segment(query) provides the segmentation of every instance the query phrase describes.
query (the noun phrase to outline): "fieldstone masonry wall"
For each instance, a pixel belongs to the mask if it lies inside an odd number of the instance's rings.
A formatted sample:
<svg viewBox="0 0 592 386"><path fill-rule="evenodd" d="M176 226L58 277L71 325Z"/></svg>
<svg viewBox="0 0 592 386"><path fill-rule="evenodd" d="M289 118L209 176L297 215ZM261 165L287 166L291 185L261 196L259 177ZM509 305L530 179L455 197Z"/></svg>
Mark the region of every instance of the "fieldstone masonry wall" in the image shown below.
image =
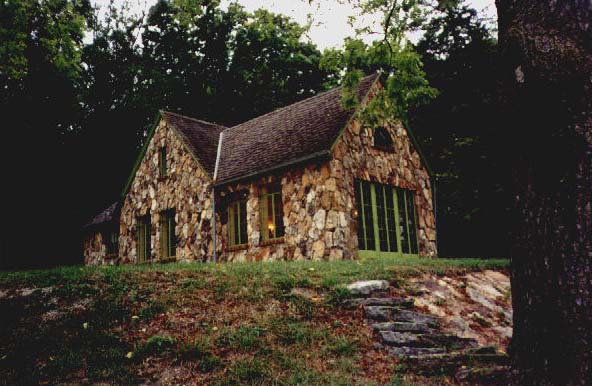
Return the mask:
<svg viewBox="0 0 592 386"><path fill-rule="evenodd" d="M363 126L354 119L346 129L334 149L330 161L295 168L277 176L268 176L250 183L234 185L221 193L222 197L236 191L247 190L247 230L249 243L248 247L240 250L227 250L227 224L219 224L223 260L234 261L296 260L302 259L329 260L356 258L358 249L357 228L357 208L354 191L354 179L360 179L397 186L414 191L418 222L418 242L420 256L436 257L436 233L429 174L423 166L418 152L414 149L405 129L399 124L382 122L393 138L395 148L392 153L373 148L373 128ZM260 245L259 190L264 184L281 182L285 231L283 242L272 245Z"/></svg>
<svg viewBox="0 0 592 386"><path fill-rule="evenodd" d="M295 166L280 173L225 187L217 192L217 246L220 261L311 260L353 259L358 257L358 214L353 181L358 179L396 186L414 191L417 216L419 254L430 258L436 256L436 229L429 175L405 130L399 123L381 122L390 134L394 143L394 151L385 151L373 147L374 127L367 127L354 119L347 126L326 160ZM159 221L161 211L175 209L176 256L177 261L204 261L213 259L211 179L185 144L183 135L161 118L122 205L120 219L119 258L105 256L105 244L100 233L89 235L85 241L85 263L93 264L137 263L136 224L138 217L149 215L151 220L151 261L160 259ZM282 239L263 244L260 229L259 192L266 185L281 185L285 234ZM247 229L248 243L247 247L229 248L227 243L226 204L230 195L238 192L247 192ZM168 172L166 177L159 179L159 148L166 146Z"/></svg>
<svg viewBox="0 0 592 386"><path fill-rule="evenodd" d="M204 260L212 255L213 247L211 232L211 222L212 210L211 193L209 189L210 179L182 140L182 134L162 119L157 128L122 205L119 245L119 255L122 263L137 263L136 226L137 217L149 214L151 219L151 252L152 260L159 259L159 221L161 211L174 209L176 226L175 232L177 241L176 256L177 261ZM159 179L159 149L166 145L167 166L168 172L166 177Z"/></svg>
<svg viewBox="0 0 592 386"><path fill-rule="evenodd" d="M83 245L83 252L85 265L93 266L114 264L118 260L116 254L107 254L107 240L104 238L109 236L105 232L96 231L85 235Z"/></svg>
<svg viewBox="0 0 592 386"><path fill-rule="evenodd" d="M354 120L345 131L333 151L332 170L339 170L337 182L338 188L346 198L346 218L351 219L346 236L350 243L351 250L357 250L357 205L355 204L354 179L359 179L391 185L415 191L415 202L418 220L418 237L419 255L426 257L433 257L437 256L436 239L436 227L433 206L432 193L429 173L423 165L419 154L413 145L405 129L401 124L384 121L380 124L386 128L392 137L394 144L394 151L390 152L373 148L373 127L363 127L359 121Z"/></svg>
<svg viewBox="0 0 592 386"><path fill-rule="evenodd" d="M249 244L248 248L239 250L227 250L227 225L223 224L220 229L221 243L224 251L222 260L233 261L298 260L307 259L339 259L352 257L343 230L347 225L347 220L339 208L344 207L344 199L336 187L336 175L330 170L328 161L309 165L287 171L279 176L268 176L247 184L233 185L220 194L223 195L245 189L249 192L247 203L247 229ZM267 246L261 243L259 197L261 186L281 182L285 233L284 239Z"/></svg>

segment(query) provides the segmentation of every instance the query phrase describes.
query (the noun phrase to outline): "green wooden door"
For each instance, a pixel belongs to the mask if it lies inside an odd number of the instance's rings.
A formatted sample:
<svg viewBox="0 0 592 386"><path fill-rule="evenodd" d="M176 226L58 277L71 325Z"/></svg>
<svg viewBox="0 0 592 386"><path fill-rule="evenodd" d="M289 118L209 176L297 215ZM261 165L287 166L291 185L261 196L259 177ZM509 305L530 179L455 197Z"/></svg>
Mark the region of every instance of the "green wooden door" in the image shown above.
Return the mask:
<svg viewBox="0 0 592 386"><path fill-rule="evenodd" d="M358 231L359 253L361 257L392 256L418 256L417 229L415 202L415 195L413 191L382 184L359 180L355 180L355 191L358 210Z"/></svg>

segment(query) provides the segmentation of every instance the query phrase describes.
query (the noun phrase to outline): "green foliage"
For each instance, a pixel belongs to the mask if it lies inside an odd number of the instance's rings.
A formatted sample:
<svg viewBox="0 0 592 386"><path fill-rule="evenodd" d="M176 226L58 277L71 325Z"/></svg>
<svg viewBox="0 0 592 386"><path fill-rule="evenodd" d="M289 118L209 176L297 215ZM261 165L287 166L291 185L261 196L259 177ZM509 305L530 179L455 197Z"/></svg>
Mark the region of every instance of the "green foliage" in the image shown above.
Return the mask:
<svg viewBox="0 0 592 386"><path fill-rule="evenodd" d="M457 275L475 270L507 268L509 262L500 260L461 259L457 260L408 258L388 259L377 258L360 261L286 262L220 264L179 264L93 268L72 267L40 271L0 272L0 288L35 288L35 279L51 289L34 290L30 295L0 299L0 311L4 317L0 326L0 383L13 385L78 383L135 385L154 381L145 371L148 364L159 369L180 367L194 369L199 379L207 379L208 384L258 384L272 380L279 384L368 384L389 362L385 358L367 374L357 357L371 347L360 319L348 317L349 311L337 311L330 306L334 302L296 305L291 296L277 296L277 282L306 283L326 297L342 298L347 295L331 295L326 292L340 291L347 282L364 279L404 280L407 276L438 273ZM192 282L228 284L224 302L217 303L215 286L204 285L197 296L171 296L171 288ZM171 306L166 318L132 319L147 300ZM255 303L239 292L257 285L263 298ZM156 277L165 285L153 285ZM147 339L146 330L157 334ZM47 318L57 311L60 317Z"/></svg>
<svg viewBox="0 0 592 386"><path fill-rule="evenodd" d="M293 320L286 318L279 318L272 321L270 329L273 333L280 344L285 345L291 345L299 343L309 344L312 340L312 332L309 326L302 322Z"/></svg>
<svg viewBox="0 0 592 386"><path fill-rule="evenodd" d="M140 318L145 319L151 319L158 315L166 312L167 308L166 304L159 300L151 300L145 307L140 310L139 314Z"/></svg>
<svg viewBox="0 0 592 386"><path fill-rule="evenodd" d="M510 183L505 149L508 138L498 134L500 126L497 99L498 80L497 42L475 10L462 3L436 13L425 27L425 36L417 43L417 51L421 54L430 83L441 92L432 103L411 109L411 121L414 132L437 175L437 202L445 204L438 207L439 250L444 255L467 256L496 256L507 254L509 241L507 227L510 221L509 212L512 200L507 193Z"/></svg>
<svg viewBox="0 0 592 386"><path fill-rule="evenodd" d="M322 64L326 69L335 72L347 70L342 80L344 86L343 97L343 105L347 108L353 108L360 103L355 92L355 87L363 75L379 71L384 74L383 89L365 112L364 117L369 125L383 119L396 119L407 122L409 110L427 103L437 95L436 90L430 86L427 80L420 57L409 44L396 46L382 42L375 42L369 45L358 39L346 39L344 51L336 50L326 52Z"/></svg>
<svg viewBox="0 0 592 386"><path fill-rule="evenodd" d="M133 355L139 358L143 358L149 356L154 356L161 355L165 353L169 353L173 351L177 344L176 339L170 336L154 335L148 339L145 343L138 346Z"/></svg>
<svg viewBox="0 0 592 386"><path fill-rule="evenodd" d="M324 348L326 352L332 355L337 356L350 356L354 355L357 351L358 343L344 336L338 336L327 343L327 344Z"/></svg>
<svg viewBox="0 0 592 386"><path fill-rule="evenodd" d="M344 300L350 297L350 291L346 287L342 286L336 286L331 288L326 296L326 300L327 304L334 306L338 306L343 303Z"/></svg>
<svg viewBox="0 0 592 386"><path fill-rule="evenodd" d="M290 303L293 308L298 315L305 320L311 320L316 310L316 304L309 299L301 296L297 296L289 296Z"/></svg>
<svg viewBox="0 0 592 386"><path fill-rule="evenodd" d="M125 2L112 2L100 11L92 8L88 0L13 0L0 3L0 109L11 128L5 142L27 147L32 168L10 168L6 177L21 188L9 193L9 201L28 205L11 205L8 216L16 219L7 239L15 242L1 248L0 264L4 264L4 253L19 267L31 262L48 264L80 262L80 226L118 196L146 134L159 108L227 125L234 124L323 91L328 74L319 68L321 53L314 44L304 41L304 28L286 17L261 10L251 13L234 3L222 8L219 1L199 0L157 0L147 15L138 14ZM24 243L24 219L35 217L39 223L41 240L25 249L15 247ZM36 199L38 185L57 187L46 194L47 201ZM105 149L109 149L109 157L105 157Z"/></svg>
<svg viewBox="0 0 592 386"><path fill-rule="evenodd" d="M200 371L205 373L210 372L220 367L222 363L220 358L213 353L209 347L207 342L203 340L199 340L191 343L185 343L180 346L177 352L177 359L181 361L189 361L198 363L198 367Z"/></svg>
<svg viewBox="0 0 592 386"><path fill-rule="evenodd" d="M228 376L224 383L227 385L236 385L249 384L253 385L260 384L268 378L270 371L269 366L262 361L255 359L251 360L239 360L232 363L228 369Z"/></svg>

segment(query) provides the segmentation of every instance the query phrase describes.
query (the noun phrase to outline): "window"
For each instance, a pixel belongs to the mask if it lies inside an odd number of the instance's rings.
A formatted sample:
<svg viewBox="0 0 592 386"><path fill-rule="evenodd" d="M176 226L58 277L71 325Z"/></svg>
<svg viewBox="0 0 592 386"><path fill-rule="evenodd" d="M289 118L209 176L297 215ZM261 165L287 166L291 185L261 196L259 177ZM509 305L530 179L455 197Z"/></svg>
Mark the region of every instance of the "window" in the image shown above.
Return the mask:
<svg viewBox="0 0 592 386"><path fill-rule="evenodd" d="M394 151L394 147L392 138L390 134L386 128L382 127L378 127L374 129L373 146L378 149L386 151Z"/></svg>
<svg viewBox="0 0 592 386"><path fill-rule="evenodd" d="M161 258L170 258L176 256L176 245L175 226L176 228L175 219L175 211L172 209L161 212L160 217L159 225L160 231L160 254Z"/></svg>
<svg viewBox="0 0 592 386"><path fill-rule="evenodd" d="M367 181L355 180L354 184L358 211L358 241L360 250L384 252L399 252L405 254L418 254L415 202L415 195L413 191Z"/></svg>
<svg viewBox="0 0 592 386"><path fill-rule="evenodd" d="M163 178L167 176L167 152L166 147L161 147L159 150L159 178Z"/></svg>
<svg viewBox="0 0 592 386"><path fill-rule="evenodd" d="M246 200L238 200L231 203L228 208L228 246L236 246L243 245L248 243L247 232L247 223Z"/></svg>
<svg viewBox="0 0 592 386"><path fill-rule="evenodd" d="M373 222L374 224L371 196L371 183L364 181L356 181L355 185L356 189L356 197L358 205L358 234L359 248L366 250L374 249L375 243Z"/></svg>
<svg viewBox="0 0 592 386"><path fill-rule="evenodd" d="M114 231L112 231L105 234L104 235L106 243L106 253L109 254L113 254L117 253L118 249L118 233Z"/></svg>
<svg viewBox="0 0 592 386"><path fill-rule="evenodd" d="M414 200L414 194L412 191L403 189L397 189L399 218L399 225L402 248L403 253L417 254L418 252L416 229L416 216Z"/></svg>
<svg viewBox="0 0 592 386"><path fill-rule="evenodd" d="M270 187L263 189L260 199L261 217L261 232L263 242L278 239L284 236L283 211L283 206L281 194L281 187Z"/></svg>
<svg viewBox="0 0 592 386"><path fill-rule="evenodd" d="M137 219L137 254L139 262L145 262L151 259L151 231L150 214L145 216L139 217Z"/></svg>

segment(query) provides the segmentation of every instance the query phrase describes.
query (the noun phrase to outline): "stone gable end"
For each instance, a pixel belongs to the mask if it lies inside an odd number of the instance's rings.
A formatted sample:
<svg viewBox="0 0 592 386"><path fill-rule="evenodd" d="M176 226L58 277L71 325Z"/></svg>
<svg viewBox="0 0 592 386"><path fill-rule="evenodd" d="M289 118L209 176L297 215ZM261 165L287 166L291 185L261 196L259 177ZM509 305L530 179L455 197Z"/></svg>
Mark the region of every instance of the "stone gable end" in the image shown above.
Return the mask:
<svg viewBox="0 0 592 386"><path fill-rule="evenodd" d="M178 261L204 260L213 253L213 245L210 232L212 211L210 186L211 180L184 142L180 133L165 120L161 119L156 128L123 202L121 213L119 247L119 255L123 263L138 263L136 237L138 217L149 215L151 222L151 252L152 262L160 259L160 240L159 223L161 212L173 209L175 213L175 223L176 247L175 256ZM159 177L159 150L166 146L167 173L166 177Z"/></svg>
<svg viewBox="0 0 592 386"><path fill-rule="evenodd" d="M436 240L436 230L430 176L406 130L401 123L384 121L379 125L387 130L393 141L393 151L382 150L374 147L374 133L375 127L364 125L358 120L352 120L343 132L333 149L333 158L330 163L331 170L338 170L341 177L337 179L338 189L346 195L345 217L353 219L349 224L349 228L345 230L352 250L358 250L357 230L357 219L358 213L353 182L357 179L408 189L414 192L415 204L417 212L417 231L419 254L426 257L433 257L437 255Z"/></svg>
<svg viewBox="0 0 592 386"><path fill-rule="evenodd" d="M259 177L251 181L227 186L219 193L221 204L218 212L222 220L219 226L221 260L233 261L299 260L304 259L323 260L349 259L358 257L358 213L353 181L359 179L412 190L417 214L417 233L419 256L436 257L436 230L429 174L404 127L400 123L388 122L381 123L393 140L393 151L379 150L373 146L374 127L363 126L360 121L354 119L345 128L333 147L330 159L291 167L286 170ZM269 184L277 184L281 186L285 235L278 243L267 245L261 242L261 218L258 195L262 187ZM237 250L228 247L228 230L224 209L224 197L241 191L247 194L247 231L248 243Z"/></svg>

